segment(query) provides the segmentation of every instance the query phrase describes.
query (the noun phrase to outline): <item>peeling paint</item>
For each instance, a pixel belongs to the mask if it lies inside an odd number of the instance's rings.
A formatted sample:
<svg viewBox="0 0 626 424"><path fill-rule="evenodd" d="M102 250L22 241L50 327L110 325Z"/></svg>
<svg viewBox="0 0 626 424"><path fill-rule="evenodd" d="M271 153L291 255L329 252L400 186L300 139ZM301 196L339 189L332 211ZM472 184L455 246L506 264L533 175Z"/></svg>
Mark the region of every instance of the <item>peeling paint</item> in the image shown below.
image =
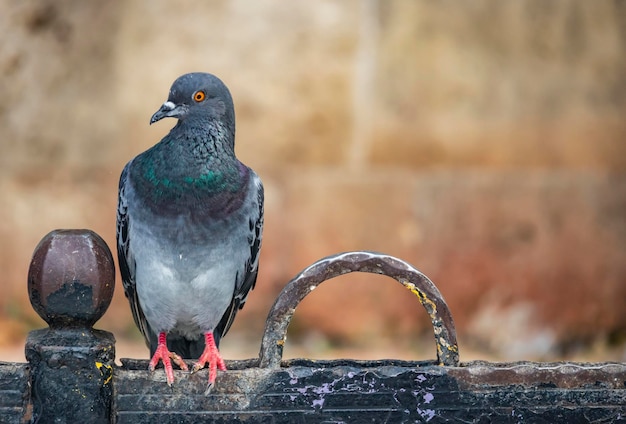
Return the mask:
<svg viewBox="0 0 626 424"><path fill-rule="evenodd" d="M428 404L429 403L434 399L434 395L431 393L426 393L423 395L424 403Z"/></svg>
<svg viewBox="0 0 626 424"><path fill-rule="evenodd" d="M424 418L426 422L430 421L432 419L436 416L435 411L431 409L425 409L423 410L419 408L415 409L417 410L418 414Z"/></svg>

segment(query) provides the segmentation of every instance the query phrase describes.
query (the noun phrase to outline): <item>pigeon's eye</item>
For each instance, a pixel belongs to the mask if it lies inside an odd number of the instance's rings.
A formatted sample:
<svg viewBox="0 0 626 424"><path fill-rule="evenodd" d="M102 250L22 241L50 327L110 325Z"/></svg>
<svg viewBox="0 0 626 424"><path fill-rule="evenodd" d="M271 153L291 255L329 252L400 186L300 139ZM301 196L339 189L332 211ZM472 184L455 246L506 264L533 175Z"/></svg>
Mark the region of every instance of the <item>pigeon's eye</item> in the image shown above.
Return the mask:
<svg viewBox="0 0 626 424"><path fill-rule="evenodd" d="M194 93L193 97L194 101L198 102L202 102L206 97L205 93L202 91L198 91Z"/></svg>

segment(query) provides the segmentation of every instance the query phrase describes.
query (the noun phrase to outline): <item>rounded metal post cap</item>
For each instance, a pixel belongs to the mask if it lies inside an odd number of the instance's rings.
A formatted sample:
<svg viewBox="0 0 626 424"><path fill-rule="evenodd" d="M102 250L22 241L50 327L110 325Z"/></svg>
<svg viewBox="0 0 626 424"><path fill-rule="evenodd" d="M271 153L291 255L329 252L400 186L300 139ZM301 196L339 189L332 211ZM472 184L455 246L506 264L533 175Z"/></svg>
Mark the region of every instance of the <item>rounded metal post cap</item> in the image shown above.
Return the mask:
<svg viewBox="0 0 626 424"><path fill-rule="evenodd" d="M46 235L35 249L28 272L28 288L30 301L36 312L53 328L64 327L91 327L106 311L113 296L115 281L115 268L111 252L102 238L93 231L82 229L78 230L55 230Z"/></svg>

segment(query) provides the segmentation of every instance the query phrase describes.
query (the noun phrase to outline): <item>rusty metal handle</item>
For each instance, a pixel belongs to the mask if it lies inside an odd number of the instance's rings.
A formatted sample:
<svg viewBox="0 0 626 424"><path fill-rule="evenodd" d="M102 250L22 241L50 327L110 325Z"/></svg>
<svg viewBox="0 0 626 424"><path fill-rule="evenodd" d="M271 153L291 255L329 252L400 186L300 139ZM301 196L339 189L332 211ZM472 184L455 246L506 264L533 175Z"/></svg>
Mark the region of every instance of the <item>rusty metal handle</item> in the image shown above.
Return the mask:
<svg viewBox="0 0 626 424"><path fill-rule="evenodd" d="M455 328L450 311L441 294L434 284L422 273L406 262L391 256L373 252L359 251L338 254L321 259L304 270L286 285L274 303L268 315L259 356L259 367L264 368L275 368L280 367L288 326L297 306L313 289L326 280L352 272L366 272L385 275L395 279L416 295L430 317L433 326L437 349L438 365L459 366L459 355Z"/></svg>

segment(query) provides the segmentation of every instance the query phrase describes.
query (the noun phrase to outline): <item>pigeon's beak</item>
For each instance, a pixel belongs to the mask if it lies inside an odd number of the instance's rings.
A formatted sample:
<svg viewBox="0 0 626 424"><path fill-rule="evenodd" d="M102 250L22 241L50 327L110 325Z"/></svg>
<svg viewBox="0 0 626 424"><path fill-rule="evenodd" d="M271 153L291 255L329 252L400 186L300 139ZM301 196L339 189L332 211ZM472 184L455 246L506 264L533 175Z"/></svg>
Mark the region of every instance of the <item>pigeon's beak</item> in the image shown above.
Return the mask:
<svg viewBox="0 0 626 424"><path fill-rule="evenodd" d="M170 101L166 101L157 112L153 114L150 120L150 125L166 117L174 117L179 118L183 115L184 111L184 107L177 105Z"/></svg>

